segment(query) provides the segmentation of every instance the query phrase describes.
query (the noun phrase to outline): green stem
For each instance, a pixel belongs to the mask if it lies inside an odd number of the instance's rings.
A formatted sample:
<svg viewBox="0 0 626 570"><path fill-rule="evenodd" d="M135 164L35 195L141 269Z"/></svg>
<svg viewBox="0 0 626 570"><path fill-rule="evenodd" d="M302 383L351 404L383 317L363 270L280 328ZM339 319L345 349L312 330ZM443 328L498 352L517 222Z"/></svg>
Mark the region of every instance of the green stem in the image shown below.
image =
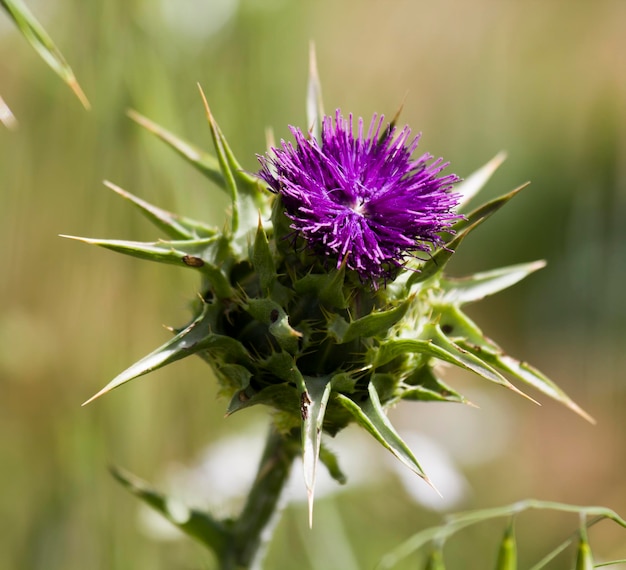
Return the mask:
<svg viewBox="0 0 626 570"><path fill-rule="evenodd" d="M282 492L288 480L293 461L302 452L298 434L282 435L272 426L268 435L264 452L259 465L256 478L242 512L237 520L232 523L229 545L220 557L219 566L220 570L250 570L259 569L269 540L280 515Z"/></svg>

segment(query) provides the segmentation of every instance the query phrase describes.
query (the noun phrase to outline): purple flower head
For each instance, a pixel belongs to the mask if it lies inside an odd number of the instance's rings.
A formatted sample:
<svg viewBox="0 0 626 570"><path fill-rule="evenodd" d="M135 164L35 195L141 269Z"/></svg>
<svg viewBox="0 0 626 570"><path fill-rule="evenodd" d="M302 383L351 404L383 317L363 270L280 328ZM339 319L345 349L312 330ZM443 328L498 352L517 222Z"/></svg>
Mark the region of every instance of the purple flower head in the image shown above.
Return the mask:
<svg viewBox="0 0 626 570"><path fill-rule="evenodd" d="M358 272L362 279L373 281L381 277L390 277L394 269L404 265L408 257L415 257L421 252L429 253L444 242L439 233L448 229L459 216L453 212L459 196L448 192L459 179L455 174L438 175L448 165L440 158L427 164L433 157L426 153L414 161L410 157L418 146L419 136L409 141L410 129L405 126L401 131L383 126L384 117L374 115L368 131L364 134L363 119L359 118L357 135L353 135L353 116L345 120L338 109L334 121L327 115L322 122L321 142L304 134L299 128L289 127L295 139L295 146L282 140L282 148L272 148L273 156L258 156L262 168L259 175L275 193L280 194L292 227L313 250L330 258L339 266L345 262L347 267Z"/></svg>

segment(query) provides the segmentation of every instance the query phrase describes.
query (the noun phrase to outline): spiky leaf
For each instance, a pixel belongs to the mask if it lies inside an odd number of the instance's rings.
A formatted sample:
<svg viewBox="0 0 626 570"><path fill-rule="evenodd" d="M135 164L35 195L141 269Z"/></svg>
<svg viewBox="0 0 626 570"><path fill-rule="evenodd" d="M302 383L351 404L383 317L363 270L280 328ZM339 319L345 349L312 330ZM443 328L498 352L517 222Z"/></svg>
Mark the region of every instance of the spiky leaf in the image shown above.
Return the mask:
<svg viewBox="0 0 626 570"><path fill-rule="evenodd" d="M471 226L485 221L505 205L515 196L529 185L529 183L525 183L505 194L490 201L485 203L474 210L463 219L459 219L452 228L457 234L466 230Z"/></svg>
<svg viewBox="0 0 626 570"><path fill-rule="evenodd" d="M442 302L454 305L461 305L481 300L488 296L501 291L517 283L535 271L545 267L545 261L535 261L535 262L520 264L489 271L477 273L469 277L457 279L449 278L442 278L439 283L442 290Z"/></svg>
<svg viewBox="0 0 626 570"><path fill-rule="evenodd" d="M268 330L276 340L282 349L294 355L297 352L302 334L291 327L288 316L283 307L271 299L265 298L248 298L244 303L243 307L250 315L258 321L268 326Z"/></svg>
<svg viewBox="0 0 626 570"><path fill-rule="evenodd" d="M542 373L528 364L517 360L505 354L500 347L486 337L475 323L457 307L446 306L439 308L441 317L440 322L447 332L447 336L454 339L455 344L479 359L485 364L508 374L555 400L563 404L590 422L595 424L595 420L583 410L561 389Z"/></svg>
<svg viewBox="0 0 626 570"><path fill-rule="evenodd" d="M232 202L231 221L231 230L234 237L245 238L248 231L253 228L256 221L259 217L266 218L269 212L268 201L263 190L263 185L259 179L250 175L241 167L211 112L201 87L200 92L202 97L219 165L225 181L225 187L229 194Z"/></svg>
<svg viewBox="0 0 626 570"><path fill-rule="evenodd" d="M147 202L116 185L105 180L104 184L119 195L128 200L139 209L146 218L167 234L168 237L175 240L193 240L199 238L209 238L214 236L218 233L217 229L198 221L175 214L157 207Z"/></svg>
<svg viewBox="0 0 626 570"><path fill-rule="evenodd" d="M211 304L205 304L201 315L169 341L151 353L134 364L116 377L98 393L84 403L86 404L131 380L158 369L193 354L204 352L214 357L230 363L249 363L250 357L244 347L236 340L230 337L213 333L214 316Z"/></svg>
<svg viewBox="0 0 626 570"><path fill-rule="evenodd" d="M488 363L481 355L473 353L459 344L451 341L442 331L439 325L431 325L425 327L424 335L431 339L434 345L441 349L443 357L439 357L441 359L473 372L490 381L505 387L515 392L536 403L537 402L521 391L505 378Z"/></svg>
<svg viewBox="0 0 626 570"><path fill-rule="evenodd" d="M424 472L410 449L398 434L386 415L378 397L375 387L370 383L368 387L368 397L363 401L357 402L341 394L336 394L335 398L344 408L350 412L356 422L369 432L372 436L404 464L421 477L432 487L432 484Z"/></svg>
<svg viewBox="0 0 626 570"><path fill-rule="evenodd" d="M360 337L375 337L379 335L385 335L406 313L412 301L411 297L392 309L375 311L359 319L349 322L342 317L336 314L330 315L328 319L328 331L338 344L346 343Z"/></svg>
<svg viewBox="0 0 626 570"><path fill-rule="evenodd" d="M435 375L433 369L429 366L421 366L410 375L398 388L398 394L401 399L420 401L445 401L473 405L471 402Z"/></svg>
<svg viewBox="0 0 626 570"><path fill-rule="evenodd" d="M164 142L214 183L222 190L226 190L226 184L217 159L213 156L201 150L197 147L175 135L163 127L152 121L134 110L129 110L127 113L131 119Z"/></svg>
<svg viewBox="0 0 626 570"><path fill-rule="evenodd" d="M482 167L457 184L454 191L460 195L459 204L460 209L471 200L486 184L494 173L504 161L506 158L506 152L500 152L492 159Z"/></svg>
<svg viewBox="0 0 626 570"><path fill-rule="evenodd" d="M301 295L308 294L314 294L321 302L325 306L331 308L344 309L348 307L348 301L344 293L345 267L338 269L332 269L329 273L325 275L309 273L295 282L293 285L294 290Z"/></svg>
<svg viewBox="0 0 626 570"><path fill-rule="evenodd" d="M476 209L464 218L456 222L452 228L455 233L455 237L444 246L436 250L428 260L421 265L407 280L407 286L410 287L416 284L424 281L443 271L448 262L461 243L469 233L478 227L492 215L496 212L528 184L525 184L502 196L490 201Z"/></svg>
<svg viewBox="0 0 626 570"><path fill-rule="evenodd" d="M267 294L274 291L277 277L274 257L271 250L268 237L260 221L259 222L250 258L260 283L262 294Z"/></svg>
<svg viewBox="0 0 626 570"><path fill-rule="evenodd" d="M236 393L231 400L228 406L226 414L227 416L246 408L261 404L277 410L279 410L295 416L295 411L299 409L299 392L293 385L286 383L271 384L258 391L250 386Z"/></svg>
<svg viewBox="0 0 626 570"><path fill-rule="evenodd" d="M331 390L330 377L310 377L304 376L304 389L300 395L300 408L302 423L301 431L302 437L304 478L307 491L309 512L309 524L312 525L313 501L317 467L320 451L323 424L326 407Z"/></svg>
<svg viewBox="0 0 626 570"><path fill-rule="evenodd" d="M217 297L222 299L232 297L233 291L227 278L217 264L228 255L228 242L220 235L214 237L200 239L173 241L141 242L122 240L96 239L64 235L60 237L73 239L108 249L142 259L196 269L204 274Z"/></svg>

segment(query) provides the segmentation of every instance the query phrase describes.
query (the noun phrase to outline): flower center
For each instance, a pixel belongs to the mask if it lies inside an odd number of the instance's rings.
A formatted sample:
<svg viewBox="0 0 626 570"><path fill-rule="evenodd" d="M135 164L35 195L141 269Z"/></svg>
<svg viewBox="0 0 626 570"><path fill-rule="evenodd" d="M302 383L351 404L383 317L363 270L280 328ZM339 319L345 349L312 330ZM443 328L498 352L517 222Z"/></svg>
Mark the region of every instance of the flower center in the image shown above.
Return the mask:
<svg viewBox="0 0 626 570"><path fill-rule="evenodd" d="M357 199L351 206L352 211L361 216L365 216L366 211L365 202L363 199Z"/></svg>

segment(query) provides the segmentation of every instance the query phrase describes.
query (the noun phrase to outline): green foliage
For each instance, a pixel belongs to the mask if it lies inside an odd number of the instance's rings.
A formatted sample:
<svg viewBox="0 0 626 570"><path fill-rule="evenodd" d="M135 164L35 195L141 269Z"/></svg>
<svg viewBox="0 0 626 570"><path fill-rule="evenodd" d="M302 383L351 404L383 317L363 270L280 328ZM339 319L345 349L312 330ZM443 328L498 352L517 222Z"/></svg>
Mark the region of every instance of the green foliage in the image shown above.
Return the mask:
<svg viewBox="0 0 626 570"><path fill-rule="evenodd" d="M382 558L375 570L390 570L406 557L431 544L432 549L429 560L433 557L433 552L437 554L438 563L443 564L442 550L447 540L474 525L501 518L509 519L499 546L496 563L496 570L515 570L517 566L517 548L514 523L517 517L529 510L552 511L577 514L580 519L580 529L546 555L543 559L533 566L531 570L541 570L575 541L578 545L575 557L577 570L594 568L593 559L587 537L587 527L607 519L626 529L626 521L612 510L602 507L575 506L561 503L533 500L527 500L505 506L450 515L442 525L425 529L414 535ZM588 515L595 517L592 522L587 522Z"/></svg>

